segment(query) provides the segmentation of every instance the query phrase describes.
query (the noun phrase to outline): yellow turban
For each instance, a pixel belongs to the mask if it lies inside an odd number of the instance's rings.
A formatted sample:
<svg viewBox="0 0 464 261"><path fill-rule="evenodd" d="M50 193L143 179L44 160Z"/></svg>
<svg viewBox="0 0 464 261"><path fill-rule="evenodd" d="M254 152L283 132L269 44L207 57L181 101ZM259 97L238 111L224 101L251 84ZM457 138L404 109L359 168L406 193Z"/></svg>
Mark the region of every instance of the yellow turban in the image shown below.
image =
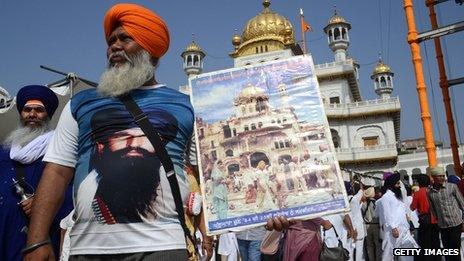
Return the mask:
<svg viewBox="0 0 464 261"><path fill-rule="evenodd" d="M107 42L113 30L118 26L122 26L124 29L134 40L154 57L159 58L165 54L169 47L170 40L168 28L165 23L160 17L150 10L141 6L134 4L127 4L123 3L114 5L106 14L104 20L104 28Z"/></svg>

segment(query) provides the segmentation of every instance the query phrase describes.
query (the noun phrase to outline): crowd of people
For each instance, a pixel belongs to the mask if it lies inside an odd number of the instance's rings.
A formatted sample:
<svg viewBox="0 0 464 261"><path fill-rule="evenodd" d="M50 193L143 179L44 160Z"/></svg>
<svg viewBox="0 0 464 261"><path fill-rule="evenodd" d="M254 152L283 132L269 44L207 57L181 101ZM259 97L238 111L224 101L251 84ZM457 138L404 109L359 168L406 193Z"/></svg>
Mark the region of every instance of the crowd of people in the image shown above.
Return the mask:
<svg viewBox="0 0 464 261"><path fill-rule="evenodd" d="M382 188L370 187L357 182L347 182L346 188L349 198L350 212L325 216L304 221L290 221L281 216L270 218L265 226L238 233L223 234L215 241L207 235L200 210L195 205L196 196L191 196L192 190L198 193L198 178L195 174L196 157L192 140L194 113L188 96L156 82L154 72L159 60L168 49L170 40L168 28L162 19L152 11L135 4L117 4L107 12L104 22L108 67L101 77L98 87L78 93L65 105L56 129L52 130L49 123L58 105L57 96L46 86L32 85L23 87L17 94L16 103L20 119L18 128L12 132L2 146L0 157L0 260L200 260L211 260L216 245L216 253L229 260L318 260L322 246L335 247L341 241L351 260L393 260L393 248L461 248L462 214L464 210L464 200L457 186L445 180L445 171L439 167L431 168L430 177L424 174L419 180L419 188L410 188L401 181L398 173L386 176ZM218 177L217 182L222 185L212 192L219 218L227 216L227 189ZM277 253L273 255L263 255L262 242L269 231L283 231ZM273 188L257 184L256 195L249 195L262 210L269 207ZM136 114L134 118L123 102L129 95L141 109L144 115ZM258 164L259 179L267 179L265 162ZM147 120L154 129L152 136L138 124ZM166 152L159 151L148 136L157 137ZM187 203L189 211L179 213L177 199ZM294 182L282 178L281 186L295 187ZM200 241L191 238L194 228Z"/></svg>
<svg viewBox="0 0 464 261"><path fill-rule="evenodd" d="M402 181L399 173L385 173L382 187L367 186L358 181L346 182L345 187L349 196L350 212L325 216L315 219L293 223L288 221L271 221L265 227L269 229L279 229L286 226L286 237L282 239L285 243L280 258L271 257L259 252L263 240L266 236L263 230L255 229L237 234L238 246L235 250L240 253L242 260L318 260L323 241L328 247L337 247L339 240L349 253L349 260L416 260L413 256L395 257L392 250L396 248L451 249L461 249L461 233L464 229L463 219L464 207L463 195L459 188L464 186L464 182L454 175L446 177L445 170L441 167L435 167L430 169L429 175L420 175L415 183L411 186L406 182ZM234 243L229 244L231 236L229 232L229 241L223 242L229 246L223 246L218 249L229 249L221 252L226 256L234 249ZM420 260L442 260L442 256L422 255ZM451 256L446 256L446 260L461 260L461 255ZM285 222L289 225L281 225ZM241 245L246 244L246 248Z"/></svg>

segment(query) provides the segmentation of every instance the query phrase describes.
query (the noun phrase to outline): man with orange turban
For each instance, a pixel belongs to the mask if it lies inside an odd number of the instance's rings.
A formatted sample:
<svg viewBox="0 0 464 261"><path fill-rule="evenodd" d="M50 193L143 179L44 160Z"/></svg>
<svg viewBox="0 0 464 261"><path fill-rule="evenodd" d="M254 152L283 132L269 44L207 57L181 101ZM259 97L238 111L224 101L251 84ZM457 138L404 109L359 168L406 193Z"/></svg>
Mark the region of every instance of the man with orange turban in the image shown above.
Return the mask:
<svg viewBox="0 0 464 261"><path fill-rule="evenodd" d="M105 37L108 45L107 51L108 67L102 75L97 88L83 91L75 95L64 108L53 139L43 160L48 163L38 190L31 220L27 246L24 250L26 260L48 260L54 258L48 240L48 225L60 203L65 186L72 180L74 185L75 223L70 232L70 260L187 260L185 233L180 221L169 180L157 151L119 98L130 96L138 105L160 138L174 169L179 184L180 198L185 206L188 193L188 188L186 171L188 164L196 165L195 153L189 154L194 120L193 109L188 96L156 82L154 73L156 64L169 47L169 33L165 22L157 15L148 9L134 4L117 4L108 11L104 20ZM51 196L49 190L56 191Z"/></svg>

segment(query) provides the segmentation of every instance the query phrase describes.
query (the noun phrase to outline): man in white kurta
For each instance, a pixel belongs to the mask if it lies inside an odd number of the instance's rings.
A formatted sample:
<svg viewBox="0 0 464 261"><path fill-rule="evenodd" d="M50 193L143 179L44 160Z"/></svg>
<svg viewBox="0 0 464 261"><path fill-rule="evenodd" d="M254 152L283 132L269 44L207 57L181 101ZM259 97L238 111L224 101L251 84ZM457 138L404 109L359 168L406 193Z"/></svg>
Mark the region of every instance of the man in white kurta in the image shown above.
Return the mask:
<svg viewBox="0 0 464 261"><path fill-rule="evenodd" d="M381 211L380 215L383 216L384 222L383 226L384 228L384 239L382 261L394 260L393 251L394 248L417 248L418 246L411 234L409 224L407 218L407 211L405 205L402 200L402 195L400 187L400 180L399 173L391 176L384 182L387 189L386 193L382 196ZM413 260L412 256L405 256L400 258L400 260Z"/></svg>
<svg viewBox="0 0 464 261"><path fill-rule="evenodd" d="M355 194L349 199L351 211L350 212L351 217L356 236L354 243L354 248L356 249L356 253L354 257L354 250L351 246L347 249L351 252L350 253L351 260L355 260L359 261L364 260L363 254L363 250L364 240L366 234L365 229L363 217L362 218L361 205L363 200L363 191L360 183L355 183L354 186Z"/></svg>

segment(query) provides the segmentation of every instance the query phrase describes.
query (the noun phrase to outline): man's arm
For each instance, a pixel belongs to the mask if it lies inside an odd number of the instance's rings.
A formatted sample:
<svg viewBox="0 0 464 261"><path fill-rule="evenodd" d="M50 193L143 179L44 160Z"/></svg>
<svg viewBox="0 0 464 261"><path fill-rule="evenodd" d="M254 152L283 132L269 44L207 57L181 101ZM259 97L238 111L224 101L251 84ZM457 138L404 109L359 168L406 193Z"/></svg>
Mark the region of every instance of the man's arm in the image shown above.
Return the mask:
<svg viewBox="0 0 464 261"><path fill-rule="evenodd" d="M73 177L74 173L74 168L64 166L53 163L48 163L45 168L42 177L38 186L34 201L28 234L27 242L27 246L30 246L48 239L49 235L48 233L54 217L63 201L66 189ZM44 245L32 251L25 256L25 260L53 260L53 251L50 245Z"/></svg>
<svg viewBox="0 0 464 261"><path fill-rule="evenodd" d="M347 237L349 238L353 238L354 236L354 230L351 219L349 215L350 214L345 214L343 220L343 222L347 230Z"/></svg>

